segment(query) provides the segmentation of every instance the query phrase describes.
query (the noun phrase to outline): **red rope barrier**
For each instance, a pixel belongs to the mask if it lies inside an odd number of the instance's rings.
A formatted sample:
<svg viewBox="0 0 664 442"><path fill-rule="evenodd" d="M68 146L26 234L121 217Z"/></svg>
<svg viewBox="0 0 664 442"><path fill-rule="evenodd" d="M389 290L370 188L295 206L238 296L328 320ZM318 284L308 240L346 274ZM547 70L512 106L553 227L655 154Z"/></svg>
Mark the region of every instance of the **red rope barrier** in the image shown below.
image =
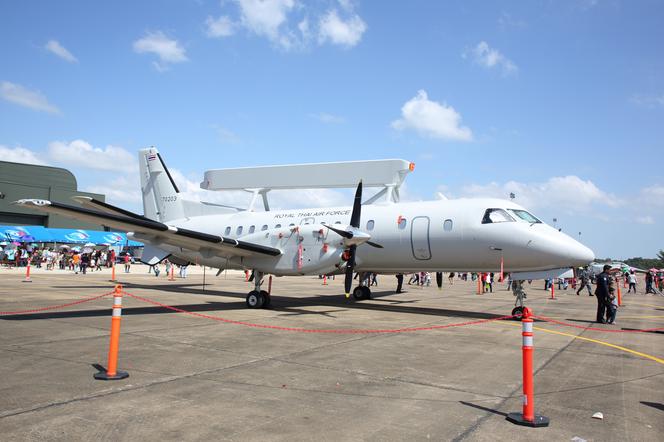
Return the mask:
<svg viewBox="0 0 664 442"><path fill-rule="evenodd" d="M87 298L68 303L50 306L34 309L27 310L11 311L0 311L0 316L7 315L15 315L37 313L45 311L58 309L80 304L96 300L110 295L115 292L109 292L107 293Z"/></svg>
<svg viewBox="0 0 664 442"><path fill-rule="evenodd" d="M515 318L511 315L494 318L477 320L451 324L416 327L410 327L394 329L312 329L289 327L261 324L257 324L243 321L233 320L185 310L180 308L167 305L151 299L131 294L127 292L122 293L141 301L170 310L175 312L231 324L259 328L293 332L312 333L345 334L377 334L410 332L430 330L434 330L480 324L489 322Z"/></svg>
<svg viewBox="0 0 664 442"><path fill-rule="evenodd" d="M586 330L606 332L613 333L624 333L647 332L659 332L664 331L664 328L638 329L607 329L595 327L576 325L541 316L533 315L534 318L547 322L568 327L577 328Z"/></svg>

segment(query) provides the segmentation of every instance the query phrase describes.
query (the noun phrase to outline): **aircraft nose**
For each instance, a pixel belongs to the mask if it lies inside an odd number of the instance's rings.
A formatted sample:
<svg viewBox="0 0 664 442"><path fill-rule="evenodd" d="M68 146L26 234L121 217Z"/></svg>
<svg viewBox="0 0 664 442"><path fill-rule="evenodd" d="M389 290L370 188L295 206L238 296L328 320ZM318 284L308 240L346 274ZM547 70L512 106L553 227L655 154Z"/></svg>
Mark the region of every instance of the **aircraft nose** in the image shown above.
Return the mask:
<svg viewBox="0 0 664 442"><path fill-rule="evenodd" d="M594 261L595 257L594 253L591 249L580 243L574 240L571 240L575 243L568 245L568 253L569 259L573 262L573 266L577 267L586 265L593 261Z"/></svg>

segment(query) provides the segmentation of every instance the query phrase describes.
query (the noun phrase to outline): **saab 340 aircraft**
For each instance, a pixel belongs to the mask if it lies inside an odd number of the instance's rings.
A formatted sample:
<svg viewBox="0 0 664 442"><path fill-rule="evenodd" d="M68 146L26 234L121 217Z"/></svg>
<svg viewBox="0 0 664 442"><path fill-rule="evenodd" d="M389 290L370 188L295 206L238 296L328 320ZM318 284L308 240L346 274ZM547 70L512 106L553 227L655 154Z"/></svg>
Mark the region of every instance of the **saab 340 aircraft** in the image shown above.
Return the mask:
<svg viewBox="0 0 664 442"><path fill-rule="evenodd" d="M183 199L157 149L150 148L139 151L139 160L144 216L86 197L74 197L83 207L36 199L17 200L19 205L129 232L129 236L146 244L142 261L154 264L167 258L179 264L196 263L220 269L253 270L255 287L246 297L247 307L258 308L270 305L270 295L260 288L265 275L312 275L344 273L346 297L351 291L354 272L388 274L430 271L498 272L504 264L504 272L513 272L513 279L536 279L564 273L571 267L585 266L595 258L592 251L567 235L544 223L519 205L507 200L479 198L408 202L398 202L398 189L406 174L415 166L403 160L385 160L213 170L207 171L201 187L212 190L243 189L253 191L254 197L248 210ZM359 181L352 207L333 207L270 211L266 194L271 189L315 187L340 187L351 179ZM361 278L353 293L355 299L368 299L372 293ZM384 188L363 204L362 200L363 178L365 186ZM263 197L264 211L253 211L258 196Z"/></svg>

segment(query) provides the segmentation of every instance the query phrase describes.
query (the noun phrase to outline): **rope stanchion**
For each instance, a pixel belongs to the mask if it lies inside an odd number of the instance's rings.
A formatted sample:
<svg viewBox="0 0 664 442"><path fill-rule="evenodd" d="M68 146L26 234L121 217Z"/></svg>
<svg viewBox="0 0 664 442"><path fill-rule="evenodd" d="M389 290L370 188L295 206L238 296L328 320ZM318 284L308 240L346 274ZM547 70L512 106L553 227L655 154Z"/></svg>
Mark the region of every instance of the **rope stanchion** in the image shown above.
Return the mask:
<svg viewBox="0 0 664 442"><path fill-rule="evenodd" d="M168 280L171 281L175 281L174 274L174 266L175 265L171 264L170 271L170 275Z"/></svg>
<svg viewBox="0 0 664 442"><path fill-rule="evenodd" d="M115 282L117 281L116 276L116 266L114 261L112 264L112 272L110 282Z"/></svg>
<svg viewBox="0 0 664 442"><path fill-rule="evenodd" d="M534 406L534 390L533 367L533 319L531 319L531 310L527 307L523 309L522 324L522 358L523 388L523 406L522 413L509 413L506 418L510 422L519 425L533 427L545 427L549 425L549 418L539 415L535 415Z"/></svg>
<svg viewBox="0 0 664 442"><path fill-rule="evenodd" d="M323 281L322 285L328 285L327 280L327 275L323 275Z"/></svg>
<svg viewBox="0 0 664 442"><path fill-rule="evenodd" d="M268 292L269 296L271 294L272 282L272 275L270 275L268 281Z"/></svg>
<svg viewBox="0 0 664 442"><path fill-rule="evenodd" d="M130 375L126 372L117 370L117 366L119 347L120 330L122 307L122 295L123 293L121 285L117 285L113 294L114 301L112 313L110 341L108 357L108 362L106 370L94 374L94 378L98 380L118 380L126 378Z"/></svg>
<svg viewBox="0 0 664 442"><path fill-rule="evenodd" d="M477 278L478 278L477 293L475 293L479 295L482 294L482 287L481 274L478 273Z"/></svg>
<svg viewBox="0 0 664 442"><path fill-rule="evenodd" d="M550 298L547 299L551 300L556 300L555 295L554 283L552 281L550 290L551 294Z"/></svg>
<svg viewBox="0 0 664 442"><path fill-rule="evenodd" d="M617 298L618 306L622 306L622 301L621 290L619 284L617 286Z"/></svg>
<svg viewBox="0 0 664 442"><path fill-rule="evenodd" d="M25 279L21 282L25 282L29 283L33 281L30 279L31 267L31 261L32 260L28 259L26 268L26 272Z"/></svg>
<svg viewBox="0 0 664 442"><path fill-rule="evenodd" d="M259 324L242 321L228 319L191 311L161 303L157 301L123 291L124 294L133 298L168 310L193 316L218 321L224 323L263 329L268 329L292 332L334 334L376 334L399 333L435 330L480 324L502 320L512 319L516 317L515 315L507 315L494 318L476 320L459 323L416 327L407 327L395 329L311 329L292 327L285 327L273 325Z"/></svg>

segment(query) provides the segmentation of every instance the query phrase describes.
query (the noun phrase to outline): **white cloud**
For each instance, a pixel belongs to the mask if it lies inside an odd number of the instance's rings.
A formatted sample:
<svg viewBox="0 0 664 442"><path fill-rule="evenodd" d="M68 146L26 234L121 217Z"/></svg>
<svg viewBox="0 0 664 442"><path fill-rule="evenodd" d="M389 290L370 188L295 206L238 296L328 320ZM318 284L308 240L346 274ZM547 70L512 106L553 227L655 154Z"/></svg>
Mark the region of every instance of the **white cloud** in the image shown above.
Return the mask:
<svg viewBox="0 0 664 442"><path fill-rule="evenodd" d="M502 29L515 28L525 28L528 24L523 20L513 17L513 15L507 12L503 11L497 20L499 25Z"/></svg>
<svg viewBox="0 0 664 442"><path fill-rule="evenodd" d="M651 216L640 216L636 218L635 221L640 224L649 225L655 224L655 221L653 217Z"/></svg>
<svg viewBox="0 0 664 442"><path fill-rule="evenodd" d="M145 36L137 40L133 44L133 50L137 53L150 53L154 54L159 58L159 62L154 62L153 64L157 70L162 71L166 70L170 64L184 62L188 60L185 49L180 44L177 40L168 38L164 33L160 31L154 32L147 32Z"/></svg>
<svg viewBox="0 0 664 442"><path fill-rule="evenodd" d="M664 107L664 94L659 95L633 95L630 99L631 103L641 106L651 108L660 107Z"/></svg>
<svg viewBox="0 0 664 442"><path fill-rule="evenodd" d="M41 165L48 165L45 161L40 158L39 154L31 150L19 146L12 148L2 145L0 145L0 161Z"/></svg>
<svg viewBox="0 0 664 442"><path fill-rule="evenodd" d="M207 27L206 31L206 35L212 38L227 37L233 35L235 32L236 24L227 15L223 15L216 19L210 16L208 16L205 23Z"/></svg>
<svg viewBox="0 0 664 442"><path fill-rule="evenodd" d="M122 203L129 203L135 205L142 202L142 196L140 188L140 182L138 173L134 173L127 175L118 175L111 178L104 178L103 183L99 183L91 186L86 186L85 190L94 193L99 193L106 196L106 202L122 207Z"/></svg>
<svg viewBox="0 0 664 442"><path fill-rule="evenodd" d="M233 17L225 13L218 18L208 16L205 22L206 34L210 37L227 37L233 35L240 27L250 33L267 39L276 47L286 51L307 49L317 38L318 44L330 43L348 47L358 44L367 28L366 24L355 11L354 1L346 0L338 0L338 6L323 12L319 7L320 2L300 2L296 0L234 0L233 4L237 5L237 15ZM229 3L222 1L222 7Z"/></svg>
<svg viewBox="0 0 664 442"><path fill-rule="evenodd" d="M109 145L104 148L95 148L89 143L83 140L78 139L68 143L60 141L56 141L49 143L48 148L49 155L52 160L62 164L82 166L90 169L123 172L137 171L138 165L136 157L123 148L115 146Z"/></svg>
<svg viewBox="0 0 664 442"><path fill-rule="evenodd" d="M45 49L49 51L62 59L71 63L77 63L78 59L68 50L64 47L56 40L50 40L45 44Z"/></svg>
<svg viewBox="0 0 664 442"><path fill-rule="evenodd" d="M655 185L644 188L640 191L639 200L645 207L650 207L655 206L664 207L664 186L660 185Z"/></svg>
<svg viewBox="0 0 664 442"><path fill-rule="evenodd" d="M311 117L316 119L321 122L327 124L339 124L343 123L347 120L342 116L332 114L323 112L315 114L310 114Z"/></svg>
<svg viewBox="0 0 664 442"><path fill-rule="evenodd" d="M28 89L20 85L6 81L3 81L0 86L0 93L4 99L24 107L39 111L42 111L54 114L61 114L60 110L55 106L48 102L46 97L38 91Z"/></svg>
<svg viewBox="0 0 664 442"><path fill-rule="evenodd" d="M601 190L590 180L583 180L577 176L571 175L560 177L553 177L544 182L524 183L515 181L511 181L501 184L494 182L484 185L475 184L463 187L462 192L463 196L482 197L492 197L508 199L510 193L514 193L516 197L515 202L525 207L558 207L563 210L576 211L590 211L592 205L604 206L614 208L621 206L624 202L614 195Z"/></svg>
<svg viewBox="0 0 664 442"><path fill-rule="evenodd" d="M295 5L295 0L237 0L240 10L240 19L243 26L257 35L265 36L275 43L287 49L291 43L287 32L281 32L281 27L287 22L288 14Z"/></svg>
<svg viewBox="0 0 664 442"><path fill-rule="evenodd" d="M480 41L475 47L463 54L464 58L470 55L473 59L474 62L488 69L498 67L502 68L502 72L506 75L515 73L518 71L518 67L509 59L496 49L490 47L485 41Z"/></svg>
<svg viewBox="0 0 664 442"><path fill-rule="evenodd" d="M426 91L420 90L417 95L405 103L401 109L402 118L394 121L390 124L393 128L398 130L413 129L423 136L447 140L470 141L473 139L472 131L467 127L461 125L461 115L452 107L444 103L429 100Z"/></svg>
<svg viewBox="0 0 664 442"><path fill-rule="evenodd" d="M319 26L319 34L318 39L320 44L327 42L348 47L352 47L358 44L367 28L366 23L362 20L360 16L352 12L346 21L340 18L336 9L332 9L320 19Z"/></svg>

